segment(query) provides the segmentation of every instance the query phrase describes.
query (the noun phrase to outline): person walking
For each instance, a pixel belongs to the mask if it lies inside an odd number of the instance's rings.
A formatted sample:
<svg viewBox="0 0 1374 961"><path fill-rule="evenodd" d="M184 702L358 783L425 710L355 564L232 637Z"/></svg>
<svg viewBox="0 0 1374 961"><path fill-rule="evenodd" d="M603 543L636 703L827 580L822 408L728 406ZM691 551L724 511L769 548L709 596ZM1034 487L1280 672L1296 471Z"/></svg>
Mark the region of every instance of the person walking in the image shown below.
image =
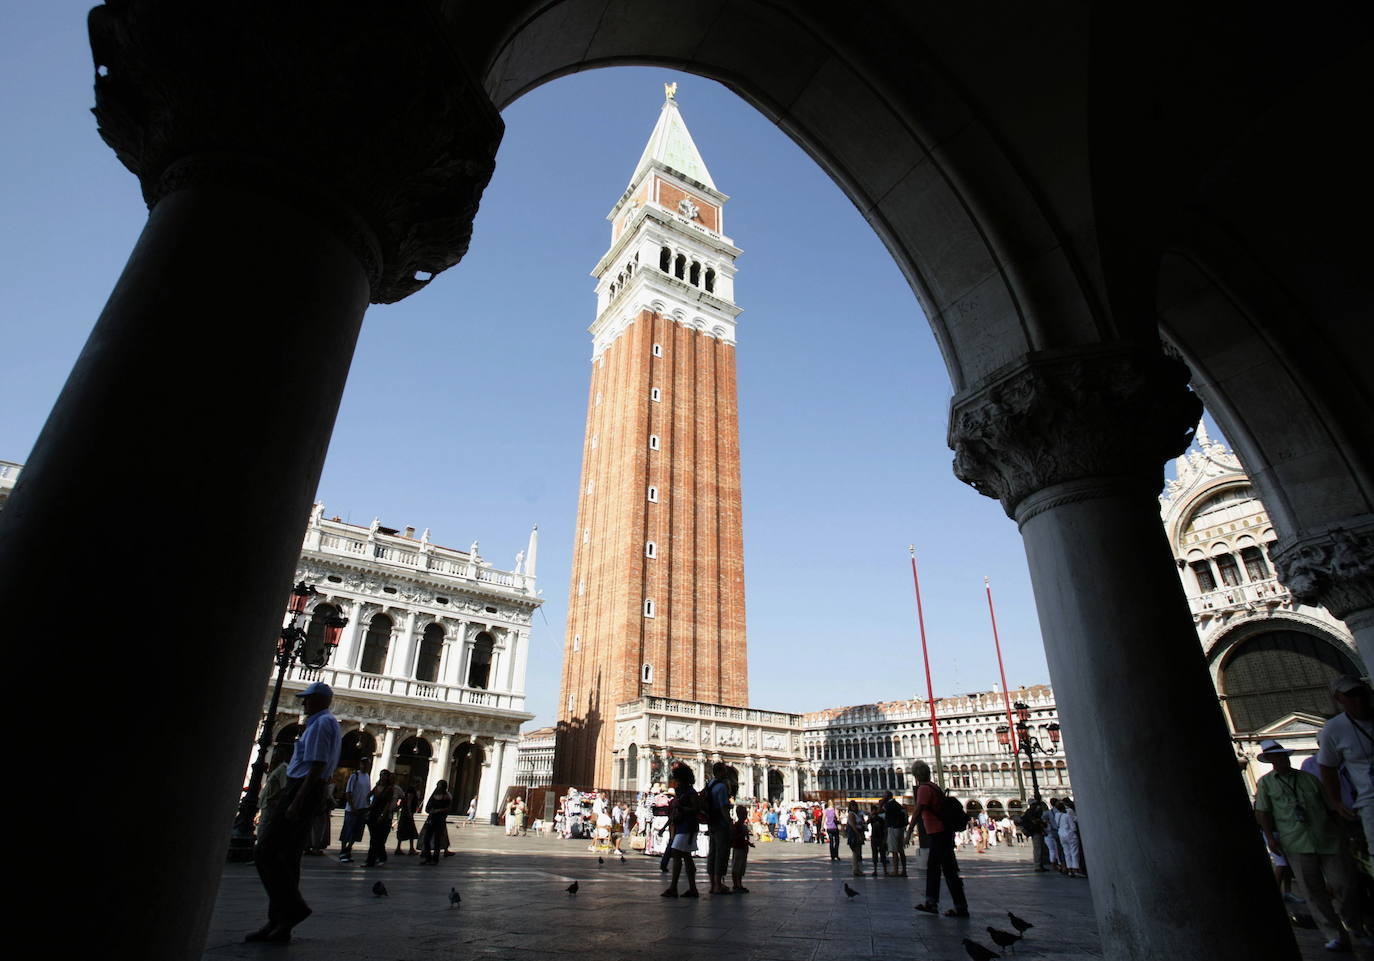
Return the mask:
<svg viewBox="0 0 1374 961"><path fill-rule="evenodd" d="M403 786L397 785L399 797L396 825L397 848L395 852L397 856L401 856L403 843L408 841L410 845L408 855L416 855L415 841L420 837L415 820L415 815L420 809L420 799L419 794L408 777Z"/></svg>
<svg viewBox="0 0 1374 961"><path fill-rule="evenodd" d="M425 806L426 819L420 835L421 865L435 865L439 864L440 852L448 848L447 818L453 806L453 797L448 791L447 780L440 779L437 783Z"/></svg>
<svg viewBox="0 0 1374 961"><path fill-rule="evenodd" d="M369 850L364 866L369 868L382 865L387 861L387 843L392 827L392 821L398 800L398 791L392 780L392 774L389 770L383 769L373 790L367 818L369 837Z"/></svg>
<svg viewBox="0 0 1374 961"><path fill-rule="evenodd" d="M863 851L865 840L865 819L855 800L849 800L845 825L846 835L846 841L851 851L853 866L852 874L856 877L865 877Z"/></svg>
<svg viewBox="0 0 1374 961"><path fill-rule="evenodd" d="M824 831L829 841L830 860L835 861L840 860L839 853L839 834L838 813L835 808L833 800L827 800L823 815L823 822Z"/></svg>
<svg viewBox="0 0 1374 961"><path fill-rule="evenodd" d="M1355 902L1353 864L1342 850L1339 828L1324 798L1320 780L1291 766L1290 751L1274 738L1261 741L1259 759L1273 768L1256 782L1255 814L1270 850L1288 860L1301 891L1327 941L1324 947L1330 951L1349 951L1351 932L1363 929Z"/></svg>
<svg viewBox="0 0 1374 961"><path fill-rule="evenodd" d="M270 759L270 766L259 793L257 832L259 837L266 828L272 816L277 810L276 801L290 782L286 774L293 749L292 744L275 744Z"/></svg>
<svg viewBox="0 0 1374 961"><path fill-rule="evenodd" d="M916 820L921 822L928 839L928 854L925 902L916 905L916 910L933 914L939 914L940 883L942 872L953 901L953 907L943 913L948 917L969 917L969 910L954 848L955 825L946 823L943 807L946 799L943 791L932 782L930 767L926 762L917 760L911 768L917 782L916 801ZM914 824L907 831L908 841Z"/></svg>
<svg viewBox="0 0 1374 961"><path fill-rule="evenodd" d="M288 782L275 798L264 827L259 833L254 855L255 866L269 899L267 924L244 937L249 942L289 943L293 928L313 913L299 891L300 862L313 818L325 803L332 803L331 785L341 748L341 735L338 721L329 710L333 694L330 686L317 680L297 694L307 721L296 743L285 773Z"/></svg>
<svg viewBox="0 0 1374 961"><path fill-rule="evenodd" d="M884 793L882 804L883 820L886 830L887 849L892 861L892 876L907 877L907 861L904 844L905 834L909 819L905 808L895 797L890 790Z"/></svg>
<svg viewBox="0 0 1374 961"><path fill-rule="evenodd" d="M672 838L668 849L672 859L672 872L670 886L662 893L663 897L679 897L678 886L680 875L685 872L689 888L681 896L695 898L700 896L695 883L694 855L701 803L698 793L694 787L695 775L691 768L684 764L679 764L672 770L676 793L670 806L669 821Z"/></svg>
<svg viewBox="0 0 1374 961"><path fill-rule="evenodd" d="M473 796L470 802L467 813L467 821L471 823L476 821L478 800L476 796Z"/></svg>
<svg viewBox="0 0 1374 961"><path fill-rule="evenodd" d="M357 769L347 779L344 792L345 802L344 817L340 837L341 850L338 860L342 863L352 863L351 855L354 844L363 838L366 811L371 790L370 768L371 764L370 758L364 758Z"/></svg>
<svg viewBox="0 0 1374 961"><path fill-rule="evenodd" d="M1317 760L1328 806L1344 819L1361 820L1368 850L1374 854L1374 695L1363 679L1350 675L1341 675L1330 681L1331 694L1341 712L1327 720L1319 734ZM1353 808L1343 802L1340 780L1343 771L1354 787L1355 798Z"/></svg>

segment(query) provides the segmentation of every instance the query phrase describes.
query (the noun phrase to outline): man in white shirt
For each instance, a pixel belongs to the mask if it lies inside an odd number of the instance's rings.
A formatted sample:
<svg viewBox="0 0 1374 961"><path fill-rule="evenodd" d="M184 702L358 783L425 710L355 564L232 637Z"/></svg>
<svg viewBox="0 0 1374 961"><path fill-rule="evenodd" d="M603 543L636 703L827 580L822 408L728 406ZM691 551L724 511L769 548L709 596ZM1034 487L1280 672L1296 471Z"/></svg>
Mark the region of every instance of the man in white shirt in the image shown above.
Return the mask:
<svg viewBox="0 0 1374 961"><path fill-rule="evenodd" d="M307 722L299 737L287 769L287 785L275 801L276 809L258 840L254 855L256 868L269 897L268 922L262 928L247 935L245 941L256 942L289 943L292 929L312 913L299 891L300 861L312 820L325 803L333 803L329 786L340 755L341 737L338 721L329 710L333 692L329 685L316 681L298 693Z"/></svg>
<svg viewBox="0 0 1374 961"><path fill-rule="evenodd" d="M340 839L341 849L339 861L345 863L352 863L351 852L354 844L363 838L363 830L369 805L369 798L371 790L370 770L371 758L365 758L360 761L360 767L351 774L345 786L345 810L343 826Z"/></svg>
<svg viewBox="0 0 1374 961"><path fill-rule="evenodd" d="M1322 785L1329 805L1344 818L1361 820L1369 849L1374 852L1374 698L1369 687L1361 678L1343 674L1333 679L1330 686L1334 699L1343 712L1328 720L1319 734L1317 761L1320 767ZM1342 768L1354 789L1354 811L1343 802L1341 794L1340 772Z"/></svg>

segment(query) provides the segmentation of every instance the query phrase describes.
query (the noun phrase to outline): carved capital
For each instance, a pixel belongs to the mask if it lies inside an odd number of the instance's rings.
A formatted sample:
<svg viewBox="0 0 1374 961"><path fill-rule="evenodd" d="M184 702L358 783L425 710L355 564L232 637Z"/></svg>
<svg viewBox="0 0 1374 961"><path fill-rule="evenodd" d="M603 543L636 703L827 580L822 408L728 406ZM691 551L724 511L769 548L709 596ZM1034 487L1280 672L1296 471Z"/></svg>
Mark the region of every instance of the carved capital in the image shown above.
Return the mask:
<svg viewBox="0 0 1374 961"><path fill-rule="evenodd" d="M1008 368L978 388L953 398L948 444L955 452L954 475L985 495L1000 500L1009 517L1029 495L1058 484L1095 477L1128 477L1157 492L1163 482L1163 464L1189 447L1203 407L1188 386L1189 371L1180 361L1124 345L1032 354L1023 364Z"/></svg>
<svg viewBox="0 0 1374 961"><path fill-rule="evenodd" d="M1323 606L1335 617L1343 619L1361 610L1374 609L1374 515L1361 515L1334 523L1321 530L1279 538L1270 552L1279 578L1298 602Z"/></svg>
<svg viewBox="0 0 1374 961"><path fill-rule="evenodd" d="M264 193L305 212L349 246L370 276L372 302L392 303L422 288L433 275L457 263L466 252L479 200L492 172L504 125L485 92L459 61L446 26L431 4L338 4L312 0L285 4L260 0L228 4L183 4L157 0L118 0L92 9L88 27L96 69L96 115L101 136L139 180L149 208L172 191L190 186L229 185Z"/></svg>

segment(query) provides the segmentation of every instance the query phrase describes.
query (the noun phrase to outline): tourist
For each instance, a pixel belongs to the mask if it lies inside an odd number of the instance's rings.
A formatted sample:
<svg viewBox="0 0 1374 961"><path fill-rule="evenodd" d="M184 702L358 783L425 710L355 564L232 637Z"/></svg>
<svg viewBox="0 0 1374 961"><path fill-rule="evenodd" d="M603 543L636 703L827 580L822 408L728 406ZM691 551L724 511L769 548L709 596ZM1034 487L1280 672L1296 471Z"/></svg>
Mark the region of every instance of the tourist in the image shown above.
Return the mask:
<svg viewBox="0 0 1374 961"><path fill-rule="evenodd" d="M1058 798L1050 798L1043 815L1044 829L1044 839L1050 865L1054 870L1064 873L1062 854L1058 839Z"/></svg>
<svg viewBox="0 0 1374 961"><path fill-rule="evenodd" d="M911 768L917 783L916 800L916 819L921 822L928 839L928 853L925 901L915 908L926 913L939 914L941 874L943 874L953 900L953 907L943 913L948 917L969 917L969 911L955 853L953 832L946 824L941 812L945 796L942 790L931 781L931 773L928 763L917 760ZM915 822L907 831L908 841Z"/></svg>
<svg viewBox="0 0 1374 961"><path fill-rule="evenodd" d="M882 800L883 821L886 831L887 848L892 860L892 876L907 877L907 862L904 843L905 830L909 819L905 808L895 797L891 791L886 791Z"/></svg>
<svg viewBox="0 0 1374 961"><path fill-rule="evenodd" d="M866 876L863 867L863 849L865 841L865 820L862 813L859 809L857 801L851 799L848 803L847 814L845 823L846 841L851 851L853 866L852 874L856 877Z"/></svg>
<svg viewBox="0 0 1374 961"><path fill-rule="evenodd" d="M475 795L471 800L470 804L468 808L467 817L467 822L475 822L477 813L477 808L478 800Z"/></svg>
<svg viewBox="0 0 1374 961"><path fill-rule="evenodd" d="M740 804L735 807L736 819L732 825L731 846L733 852L731 871L732 892L749 893L743 882L749 851L754 845L750 837L750 825L747 806Z"/></svg>
<svg viewBox="0 0 1374 961"><path fill-rule="evenodd" d="M527 822L528 808L524 797L517 798L516 811L516 827L519 836L527 836Z"/></svg>
<svg viewBox="0 0 1374 961"><path fill-rule="evenodd" d="M873 804L868 818L869 828L869 836L873 866L872 876L877 876L880 860L884 877L888 876L889 872L887 858L888 854L887 843L887 830L880 804Z"/></svg>
<svg viewBox="0 0 1374 961"><path fill-rule="evenodd" d="M287 771L293 748L292 744L276 744L272 751L269 770L261 786L258 803L257 832L260 837L274 814L277 810L276 801L289 783Z"/></svg>
<svg viewBox="0 0 1374 961"><path fill-rule="evenodd" d="M672 859L672 873L670 885L661 895L665 897L679 897L678 886L680 875L685 872L689 888L681 896L695 898L700 896L695 884L694 850L699 823L700 804L699 795L693 787L695 776L691 768L684 764L679 764L672 769L676 792L670 807L669 818L672 839L669 845L669 853Z"/></svg>
<svg viewBox="0 0 1374 961"><path fill-rule="evenodd" d="M1047 871L1046 862L1045 824L1043 818L1045 807L1038 799L1031 801L1020 820L1020 831L1032 840L1032 859L1037 872Z"/></svg>
<svg viewBox="0 0 1374 961"><path fill-rule="evenodd" d="M823 815L823 825L824 831L829 841L830 860L839 861L839 827L837 815L833 800L827 800Z"/></svg>
<svg viewBox="0 0 1374 961"><path fill-rule="evenodd" d="M1346 819L1361 819L1368 850L1374 854L1374 709L1370 689L1361 678L1342 674L1331 681L1330 688L1334 699L1341 712L1328 720L1318 735L1317 761L1320 766L1321 780L1328 803L1332 809ZM1353 784L1355 795L1353 807L1345 804L1341 796L1340 772L1342 768Z"/></svg>
<svg viewBox="0 0 1374 961"><path fill-rule="evenodd" d="M338 861L345 863L352 863L351 853L354 844L363 838L366 811L371 788L370 768L371 762L369 758L365 758L360 761L359 768L350 775L345 786L345 810L340 839L341 850Z"/></svg>
<svg viewBox="0 0 1374 961"><path fill-rule="evenodd" d="M1066 875L1070 877L1086 877L1086 873L1083 869L1081 857L1081 849L1076 808L1071 799L1060 799L1057 809L1060 814L1056 821L1058 839Z"/></svg>
<svg viewBox="0 0 1374 961"><path fill-rule="evenodd" d="M513 836L515 832L516 817L515 819L516 803L515 798L510 798L504 806L503 815L504 827L503 831L506 836Z"/></svg>
<svg viewBox="0 0 1374 961"><path fill-rule="evenodd" d="M447 817L452 808L454 798L448 791L447 781L440 779L425 804L424 810L427 816L421 834L421 849L422 859L419 863L423 865L437 865L439 861L440 851L448 849Z"/></svg>
<svg viewBox="0 0 1374 961"><path fill-rule="evenodd" d="M286 771L287 785L275 796L265 829L259 833L254 855L255 866L269 898L268 921L262 928L247 935L245 941L285 943L290 942L292 929L310 915L311 911L299 892L300 861L312 818L324 806L333 802L329 787L340 754L341 738L338 721L328 709L334 695L328 684L316 681L297 694L308 720L295 745Z"/></svg>
<svg viewBox="0 0 1374 961"><path fill-rule="evenodd" d="M1362 930L1354 887L1354 865L1342 850L1339 828L1325 801L1320 780L1291 766L1290 751L1273 739L1261 740L1258 759L1274 768L1256 782L1255 814L1271 851L1287 860L1326 940L1325 948L1330 951L1350 951L1350 932Z"/></svg>
<svg viewBox="0 0 1374 961"><path fill-rule="evenodd" d="M400 793L396 823L397 848L395 852L397 856L401 856L403 843L408 841L410 846L407 854L412 856L416 854L416 841L419 837L414 814L420 810L420 795L408 776L403 787L397 785Z"/></svg>
<svg viewBox="0 0 1374 961"><path fill-rule="evenodd" d="M369 834L369 851L364 866L368 868L383 865L387 860L387 842L392 826L392 820L400 793L393 783L392 774L389 770L383 769L372 792L372 798L367 817L367 823Z"/></svg>
<svg viewBox="0 0 1374 961"><path fill-rule="evenodd" d="M705 786L701 802L706 806L709 845L707 858L708 890L713 895L731 893L725 885L725 876L728 868L731 848L731 803L728 765L723 762L716 762L712 768L712 778Z"/></svg>

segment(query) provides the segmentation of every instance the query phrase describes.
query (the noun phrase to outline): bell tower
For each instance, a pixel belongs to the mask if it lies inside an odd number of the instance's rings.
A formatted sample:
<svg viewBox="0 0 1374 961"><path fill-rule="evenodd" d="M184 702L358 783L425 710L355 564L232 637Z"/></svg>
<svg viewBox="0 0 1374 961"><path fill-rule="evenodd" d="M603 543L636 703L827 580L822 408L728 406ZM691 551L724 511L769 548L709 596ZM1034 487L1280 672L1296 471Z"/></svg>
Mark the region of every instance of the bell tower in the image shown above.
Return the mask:
<svg viewBox="0 0 1374 961"><path fill-rule="evenodd" d="M735 345L734 263L740 252L724 233L723 212L728 197L717 189L680 113L675 84L668 84L663 107L626 190L610 211L611 246L595 267L597 314L592 326L592 365L559 709L555 783L609 788L617 705L646 695L743 707L748 701Z"/></svg>

